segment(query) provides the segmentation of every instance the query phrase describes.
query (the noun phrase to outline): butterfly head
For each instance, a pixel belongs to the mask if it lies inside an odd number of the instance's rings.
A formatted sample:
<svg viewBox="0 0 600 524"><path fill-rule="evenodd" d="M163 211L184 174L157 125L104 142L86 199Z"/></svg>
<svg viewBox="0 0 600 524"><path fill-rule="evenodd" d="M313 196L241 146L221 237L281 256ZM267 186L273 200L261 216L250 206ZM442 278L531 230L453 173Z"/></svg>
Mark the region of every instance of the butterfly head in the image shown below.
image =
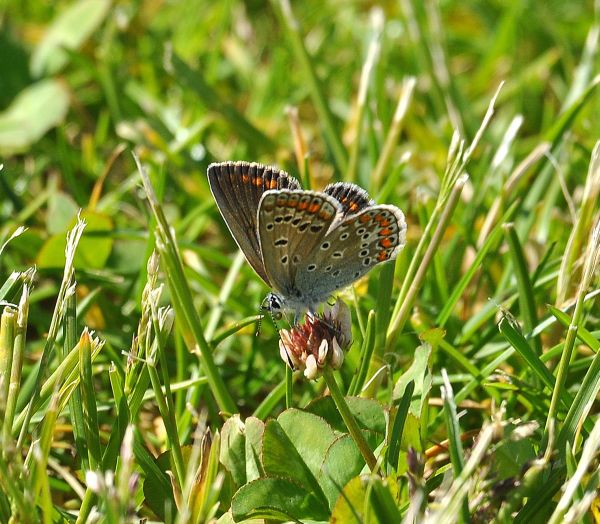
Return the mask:
<svg viewBox="0 0 600 524"><path fill-rule="evenodd" d="M279 295L271 291L265 298L260 308L264 310L270 312L273 319L278 320L282 319L284 307L283 298Z"/></svg>

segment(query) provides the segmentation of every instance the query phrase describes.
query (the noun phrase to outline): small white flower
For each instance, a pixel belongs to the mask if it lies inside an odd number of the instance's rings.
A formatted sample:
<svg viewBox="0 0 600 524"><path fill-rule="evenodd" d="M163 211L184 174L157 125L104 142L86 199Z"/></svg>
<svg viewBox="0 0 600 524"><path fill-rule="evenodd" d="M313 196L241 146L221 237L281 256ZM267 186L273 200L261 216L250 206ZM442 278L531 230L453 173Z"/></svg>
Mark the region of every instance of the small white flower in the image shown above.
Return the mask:
<svg viewBox="0 0 600 524"><path fill-rule="evenodd" d="M306 367L304 371L304 376L310 380L316 379L318 375L319 370L318 369L317 363L314 355L311 354L307 357L306 362Z"/></svg>

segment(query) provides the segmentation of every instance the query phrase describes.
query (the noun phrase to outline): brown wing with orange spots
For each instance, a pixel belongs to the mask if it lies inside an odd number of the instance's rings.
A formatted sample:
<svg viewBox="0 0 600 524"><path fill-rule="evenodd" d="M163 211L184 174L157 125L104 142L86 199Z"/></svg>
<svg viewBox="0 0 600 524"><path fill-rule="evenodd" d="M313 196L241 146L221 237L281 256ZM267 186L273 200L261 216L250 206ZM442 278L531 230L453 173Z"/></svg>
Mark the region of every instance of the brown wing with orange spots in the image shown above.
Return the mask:
<svg viewBox="0 0 600 524"><path fill-rule="evenodd" d="M355 214L366 208L375 204L366 191L360 187L354 184L345 182L335 182L337 183L330 184L324 189L324 193L331 195L341 204L343 211L344 217L353 214Z"/></svg>
<svg viewBox="0 0 600 524"><path fill-rule="evenodd" d="M374 205L365 208L357 214L350 215L333 227L311 254L306 256L306 261L297 271L296 287L301 293L312 294L316 301L320 301L334 291L346 287L365 274L377 264L394 259L405 244L406 236L406 222L401 209L391 205Z"/></svg>
<svg viewBox="0 0 600 524"><path fill-rule="evenodd" d="M264 268L257 230L257 213L260 200L265 192L272 189L296 189L300 187L298 181L285 172L273 167L265 166L257 163L241 162L224 162L211 164L208 169L208 178L210 187L220 212L234 239L244 254L249 263L261 278L270 286L270 283Z"/></svg>
<svg viewBox="0 0 600 524"><path fill-rule="evenodd" d="M294 299L294 285L298 268L309 262L308 258L318 247L334 222L341 220L342 213L340 204L332 197L323 193L300 190L266 191L259 204L258 221L258 230L260 246L263 256L265 271L274 290L286 297Z"/></svg>

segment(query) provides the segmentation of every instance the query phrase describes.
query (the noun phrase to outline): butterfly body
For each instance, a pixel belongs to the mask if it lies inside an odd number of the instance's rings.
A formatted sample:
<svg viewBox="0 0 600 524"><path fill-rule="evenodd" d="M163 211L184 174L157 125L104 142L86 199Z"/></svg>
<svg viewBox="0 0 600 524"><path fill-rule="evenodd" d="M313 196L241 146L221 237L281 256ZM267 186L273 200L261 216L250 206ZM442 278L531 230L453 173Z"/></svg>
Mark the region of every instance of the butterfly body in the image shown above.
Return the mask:
<svg viewBox="0 0 600 524"><path fill-rule="evenodd" d="M267 300L271 309L282 309L301 313L307 309L312 310L330 297L332 293L351 284L379 263L394 259L405 243L406 225L402 212L393 205L376 205L360 187L347 183L330 184L321 192L303 190L296 179L275 168L244 162L225 162L210 165L208 169L209 184L220 211L232 235L252 267L273 291Z"/></svg>

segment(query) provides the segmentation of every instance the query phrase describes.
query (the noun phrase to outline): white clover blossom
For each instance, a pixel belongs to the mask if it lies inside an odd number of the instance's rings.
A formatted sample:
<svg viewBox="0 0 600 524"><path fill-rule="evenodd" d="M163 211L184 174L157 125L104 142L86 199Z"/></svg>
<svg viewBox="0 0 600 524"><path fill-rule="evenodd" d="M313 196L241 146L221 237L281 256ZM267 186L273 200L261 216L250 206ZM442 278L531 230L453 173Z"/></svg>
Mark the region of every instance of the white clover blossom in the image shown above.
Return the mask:
<svg viewBox="0 0 600 524"><path fill-rule="evenodd" d="M352 342L351 327L351 315L349 309L344 302L338 299L332 306L327 305L322 315L307 314L304 321L293 326L287 330L281 330L279 345L281 359L294 370L303 370L305 376L310 380L318 378L325 366L329 366L333 369L340 369L344 359L344 350L348 349Z"/></svg>

